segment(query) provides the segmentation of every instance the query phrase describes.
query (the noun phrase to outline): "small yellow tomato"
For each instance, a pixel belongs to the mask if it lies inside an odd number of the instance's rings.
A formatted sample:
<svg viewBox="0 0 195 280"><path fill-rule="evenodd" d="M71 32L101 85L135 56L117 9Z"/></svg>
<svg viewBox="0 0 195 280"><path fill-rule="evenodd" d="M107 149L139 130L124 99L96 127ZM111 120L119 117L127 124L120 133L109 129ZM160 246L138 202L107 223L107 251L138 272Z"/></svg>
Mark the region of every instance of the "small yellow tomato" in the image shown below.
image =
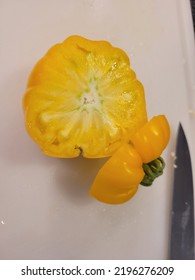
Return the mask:
<svg viewBox="0 0 195 280"><path fill-rule="evenodd" d="M161 154L167 145L169 141L170 135L170 129L169 124L165 116L163 115L159 115L154 117L148 122L140 129L135 134L131 139L131 141L133 144L135 148L140 155L144 163L148 163L158 158Z"/></svg>
<svg viewBox="0 0 195 280"><path fill-rule="evenodd" d="M132 145L127 144L123 144L114 154L103 166L100 170L96 177L94 182L90 190L90 195L102 202L110 204L119 204L125 202L131 198L137 192L138 186L142 180L144 176L144 172L142 166L143 162L140 156L137 152Z"/></svg>

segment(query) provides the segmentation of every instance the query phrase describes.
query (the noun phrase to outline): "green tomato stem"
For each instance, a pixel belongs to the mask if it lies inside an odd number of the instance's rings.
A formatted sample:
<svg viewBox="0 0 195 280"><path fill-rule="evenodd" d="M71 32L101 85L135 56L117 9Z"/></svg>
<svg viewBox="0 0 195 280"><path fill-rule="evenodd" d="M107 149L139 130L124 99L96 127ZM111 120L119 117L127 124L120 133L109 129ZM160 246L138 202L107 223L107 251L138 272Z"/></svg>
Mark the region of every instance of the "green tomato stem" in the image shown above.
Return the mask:
<svg viewBox="0 0 195 280"><path fill-rule="evenodd" d="M143 179L140 184L144 186L151 186L154 180L158 177L163 174L163 170L165 167L165 163L162 157L160 157L146 164L145 162L143 165L143 169L145 173L145 175Z"/></svg>

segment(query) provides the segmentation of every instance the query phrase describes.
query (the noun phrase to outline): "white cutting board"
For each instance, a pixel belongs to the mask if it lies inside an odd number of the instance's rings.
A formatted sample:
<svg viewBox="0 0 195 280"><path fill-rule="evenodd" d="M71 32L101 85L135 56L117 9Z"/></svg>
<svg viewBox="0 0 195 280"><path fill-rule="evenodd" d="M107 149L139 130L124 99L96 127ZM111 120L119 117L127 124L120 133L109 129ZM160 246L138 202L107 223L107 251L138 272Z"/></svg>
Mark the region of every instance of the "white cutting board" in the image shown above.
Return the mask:
<svg viewBox="0 0 195 280"><path fill-rule="evenodd" d="M0 134L0 259L167 259L170 225L173 170L174 161L170 154L175 148L175 140L178 124L181 120L186 132L192 154L193 165L195 161L195 150L192 144L195 139L195 115L188 112L195 109L194 103L195 93L195 71L194 42L189 0L71 0L37 0L19 1L3 0L0 3L0 33L1 37L0 52ZM63 41L66 37L74 33L95 40L108 40L114 45L124 49L130 57L132 67L145 88L149 119L156 114L165 114L170 122L171 130L171 141L163 156L166 162L165 174L159 178L151 188L140 187L136 196L126 204L115 206L106 205L92 199L87 194L94 177L104 160L71 159L54 159L43 155L37 146L29 137L24 128L24 121L21 103L28 75L36 62L53 44Z"/></svg>

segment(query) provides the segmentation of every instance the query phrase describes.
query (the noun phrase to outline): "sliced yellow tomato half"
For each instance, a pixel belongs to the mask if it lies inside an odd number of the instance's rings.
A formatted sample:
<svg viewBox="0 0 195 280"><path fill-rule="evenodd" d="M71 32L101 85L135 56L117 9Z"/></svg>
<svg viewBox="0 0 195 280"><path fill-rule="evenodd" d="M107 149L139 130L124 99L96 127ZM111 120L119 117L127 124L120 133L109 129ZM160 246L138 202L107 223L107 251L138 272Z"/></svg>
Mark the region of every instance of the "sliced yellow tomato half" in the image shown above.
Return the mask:
<svg viewBox="0 0 195 280"><path fill-rule="evenodd" d="M96 158L110 156L119 148L124 141L128 141L135 132L147 122L147 116L143 85L137 80L134 72L130 67L130 62L128 57L125 52L105 41L92 41L79 36L71 36L61 43L57 44L50 49L46 54L35 66L29 78L26 91L23 100L23 106L25 114L25 119L27 131L33 139L40 147L45 154L55 157L70 158L82 155L89 158Z"/></svg>
<svg viewBox="0 0 195 280"><path fill-rule="evenodd" d="M140 183L143 185L147 186L151 185L155 178L163 174L164 162L159 157L167 145L170 137L170 128L167 120L164 115L160 115L154 117L138 131L131 139L131 143L127 144L123 144L103 166L98 173L90 190L90 193L93 197L102 202L110 204L119 204L127 201L132 198L137 191Z"/></svg>

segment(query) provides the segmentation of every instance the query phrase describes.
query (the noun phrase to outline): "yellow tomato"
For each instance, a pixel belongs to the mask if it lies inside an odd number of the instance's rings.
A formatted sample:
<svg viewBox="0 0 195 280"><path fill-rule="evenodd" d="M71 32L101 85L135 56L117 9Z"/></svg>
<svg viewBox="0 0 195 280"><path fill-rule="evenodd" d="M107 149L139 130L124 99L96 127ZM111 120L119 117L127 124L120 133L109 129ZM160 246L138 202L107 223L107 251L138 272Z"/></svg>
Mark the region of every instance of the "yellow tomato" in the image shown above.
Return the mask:
<svg viewBox="0 0 195 280"><path fill-rule="evenodd" d="M154 117L141 128L135 134L131 139L131 141L133 144L135 148L139 153L141 156L144 163L147 163L152 161L158 158L167 145L169 141L170 135L170 128L167 120L165 116L163 115L159 115Z"/></svg>
<svg viewBox="0 0 195 280"><path fill-rule="evenodd" d="M90 190L90 193L93 197L102 202L110 204L119 204L127 201L132 198L138 189L139 184L149 186L153 183L154 179L163 174L164 165L165 167L163 159L159 157L168 143L170 135L170 128L167 119L162 114L153 118L139 130L131 140L131 144L123 144L103 166L98 173Z"/></svg>
<svg viewBox="0 0 195 280"><path fill-rule="evenodd" d="M80 155L90 158L97 158L111 156L97 175L90 191L90 195L103 202L113 204L122 203L130 199L136 192L140 183L150 185L156 177L162 174L164 163L159 157L169 141L170 131L167 119L162 115L154 117L148 123L143 85L137 80L135 73L131 68L129 59L125 52L105 41L92 41L79 36L71 36L63 42L53 46L35 66L29 78L23 101L26 128L31 137L40 147L45 154L55 157L72 158Z"/></svg>
<svg viewBox="0 0 195 280"><path fill-rule="evenodd" d="M111 44L105 41L92 41L79 36L71 36L63 42L53 46L39 62L35 66L29 78L23 101L23 106L25 114L25 119L27 131L33 139L40 147L44 153L50 156L66 158L76 157L80 155L90 158L96 158L110 156L119 148L124 141L128 141L135 132L147 122L147 117L143 85L136 78L134 71L130 67L130 62L128 56L121 49L113 47Z"/></svg>
<svg viewBox="0 0 195 280"><path fill-rule="evenodd" d="M144 172L142 166L142 160L140 156L137 152L132 145L127 144L123 144L114 154L103 166L100 170L96 177L94 182L90 190L90 194L98 200L105 203L112 204L116 204L125 202L134 196L137 191L138 187L144 176Z"/></svg>

